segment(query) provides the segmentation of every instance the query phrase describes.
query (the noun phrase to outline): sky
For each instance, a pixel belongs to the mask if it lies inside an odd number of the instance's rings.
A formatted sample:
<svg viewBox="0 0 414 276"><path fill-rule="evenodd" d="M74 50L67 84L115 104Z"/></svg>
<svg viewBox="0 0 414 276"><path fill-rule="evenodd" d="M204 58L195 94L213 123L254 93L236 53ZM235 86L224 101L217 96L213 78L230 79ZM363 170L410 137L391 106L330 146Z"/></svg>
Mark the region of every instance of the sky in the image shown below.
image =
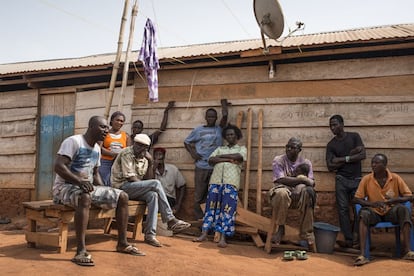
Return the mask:
<svg viewBox="0 0 414 276"><path fill-rule="evenodd" d="M72 58L109 53L116 53L124 4L124 0L0 0L0 64L19 62ZM145 23L148 17L155 23L158 47L166 47L261 38L260 29L255 18L253 6L254 0L140 0L138 4L138 13L134 26L132 50L140 50ZM304 29L293 33L299 35L403 23L414 23L414 0L279 0L284 17L284 27L283 37L296 28L296 21L304 22ZM127 50L130 26L131 9L135 0L130 0L130 7L123 37L123 50Z"/></svg>

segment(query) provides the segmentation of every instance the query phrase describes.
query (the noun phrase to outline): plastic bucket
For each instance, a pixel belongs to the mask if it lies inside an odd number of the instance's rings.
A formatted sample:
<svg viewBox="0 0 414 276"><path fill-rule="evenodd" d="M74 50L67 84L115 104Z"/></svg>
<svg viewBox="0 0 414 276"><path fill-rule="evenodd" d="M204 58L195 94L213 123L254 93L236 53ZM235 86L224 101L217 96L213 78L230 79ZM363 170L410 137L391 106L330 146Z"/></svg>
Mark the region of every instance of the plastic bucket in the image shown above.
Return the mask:
<svg viewBox="0 0 414 276"><path fill-rule="evenodd" d="M331 254L333 253L336 240L338 232L340 231L340 228L330 224L322 222L315 222L314 225L314 231L316 247L318 253L324 253Z"/></svg>

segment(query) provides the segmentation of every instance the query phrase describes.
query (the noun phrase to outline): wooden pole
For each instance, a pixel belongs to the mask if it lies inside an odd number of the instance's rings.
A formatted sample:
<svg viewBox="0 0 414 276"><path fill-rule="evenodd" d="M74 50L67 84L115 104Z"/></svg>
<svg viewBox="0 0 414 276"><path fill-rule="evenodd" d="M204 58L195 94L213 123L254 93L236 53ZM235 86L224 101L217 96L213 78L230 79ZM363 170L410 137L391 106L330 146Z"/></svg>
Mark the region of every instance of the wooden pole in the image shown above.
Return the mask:
<svg viewBox="0 0 414 276"><path fill-rule="evenodd" d="M244 193L243 198L243 205L245 209L248 209L248 196L250 181L249 182L250 173L251 153L251 142L252 122L252 112L251 108L248 108L247 115L247 159L245 173Z"/></svg>
<svg viewBox="0 0 414 276"><path fill-rule="evenodd" d="M258 158L257 171L256 192L256 213L260 215L261 215L262 208L262 192L261 194L262 186L262 151L263 121L263 109L259 109L258 118Z"/></svg>
<svg viewBox="0 0 414 276"><path fill-rule="evenodd" d="M129 58L131 51L133 41L135 25L135 19L137 15L138 11L138 4L137 0L135 0L132 10L131 15L130 27L128 44L127 46L127 50L125 58L123 74L121 89L119 101L118 106L118 110L122 112L124 102L125 92L128 80L129 62Z"/></svg>
<svg viewBox="0 0 414 276"><path fill-rule="evenodd" d="M127 21L127 12L129 8L129 0L125 0L124 5L123 15L122 16L119 36L117 52L113 68L108 92L109 94L108 96L109 98L106 104L104 116L105 118L109 118L110 109L112 104L113 97L117 76L122 52L123 42L123 38L125 22Z"/></svg>

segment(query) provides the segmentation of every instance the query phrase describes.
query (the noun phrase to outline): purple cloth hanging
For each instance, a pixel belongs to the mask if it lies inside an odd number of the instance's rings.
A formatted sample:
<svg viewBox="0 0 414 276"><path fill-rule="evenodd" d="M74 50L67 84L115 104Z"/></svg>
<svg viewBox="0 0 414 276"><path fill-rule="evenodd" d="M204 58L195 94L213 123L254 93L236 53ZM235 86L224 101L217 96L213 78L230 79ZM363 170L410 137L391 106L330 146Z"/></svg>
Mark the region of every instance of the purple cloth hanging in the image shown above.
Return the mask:
<svg viewBox="0 0 414 276"><path fill-rule="evenodd" d="M146 22L142 43L139 55L138 60L142 62L147 80L149 93L149 97L150 101L154 102L158 102L158 80L157 71L159 68L159 64L157 54L157 49L155 32L155 27L149 17Z"/></svg>

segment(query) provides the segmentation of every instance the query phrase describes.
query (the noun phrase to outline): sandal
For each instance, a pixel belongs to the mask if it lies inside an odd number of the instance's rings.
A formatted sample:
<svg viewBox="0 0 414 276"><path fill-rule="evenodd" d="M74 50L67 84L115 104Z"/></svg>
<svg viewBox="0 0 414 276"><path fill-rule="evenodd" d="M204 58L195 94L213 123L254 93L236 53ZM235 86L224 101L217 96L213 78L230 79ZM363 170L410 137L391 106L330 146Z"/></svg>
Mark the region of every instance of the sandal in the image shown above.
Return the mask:
<svg viewBox="0 0 414 276"><path fill-rule="evenodd" d="M95 265L93 260L91 254L90 254L86 252L80 252L79 254L75 255L75 257L71 259L71 261L78 265L83 266L93 266Z"/></svg>
<svg viewBox="0 0 414 276"><path fill-rule="evenodd" d="M305 251L300 250L296 250L294 253L296 257L297 260L307 260L308 258L307 252Z"/></svg>
<svg viewBox="0 0 414 276"><path fill-rule="evenodd" d="M294 257L295 251L284 251L284 254L282 258L285 261L290 261L294 260Z"/></svg>
<svg viewBox="0 0 414 276"><path fill-rule="evenodd" d="M139 250L139 249L132 245L129 245L124 248L117 247L116 251L120 253L129 254L135 256L145 256L147 255L143 252Z"/></svg>
<svg viewBox="0 0 414 276"><path fill-rule="evenodd" d="M369 263L369 259L362 255L361 255L359 256L358 256L354 263L354 266L361 266L365 264Z"/></svg>
<svg viewBox="0 0 414 276"><path fill-rule="evenodd" d="M405 260L409 260L414 261L414 251L409 251L404 255L403 259Z"/></svg>
<svg viewBox="0 0 414 276"><path fill-rule="evenodd" d="M177 220L173 225L169 226L168 225L168 230L170 230L176 233L179 232L180 232L190 227L191 225L191 224L181 220Z"/></svg>
<svg viewBox="0 0 414 276"><path fill-rule="evenodd" d="M155 237L149 236L151 237L146 237L144 238L144 242L152 246L157 247L162 247L162 245Z"/></svg>

